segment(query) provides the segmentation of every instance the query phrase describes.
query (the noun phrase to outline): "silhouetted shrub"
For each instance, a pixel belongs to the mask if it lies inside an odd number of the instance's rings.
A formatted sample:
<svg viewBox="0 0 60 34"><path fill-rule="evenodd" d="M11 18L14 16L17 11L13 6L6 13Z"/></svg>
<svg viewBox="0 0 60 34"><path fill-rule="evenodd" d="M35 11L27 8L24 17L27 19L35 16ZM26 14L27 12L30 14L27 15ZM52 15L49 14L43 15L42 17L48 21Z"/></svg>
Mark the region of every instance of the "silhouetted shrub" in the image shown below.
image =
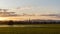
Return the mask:
<svg viewBox="0 0 60 34"><path fill-rule="evenodd" d="M14 23L11 19L8 23L8 25L13 25Z"/></svg>

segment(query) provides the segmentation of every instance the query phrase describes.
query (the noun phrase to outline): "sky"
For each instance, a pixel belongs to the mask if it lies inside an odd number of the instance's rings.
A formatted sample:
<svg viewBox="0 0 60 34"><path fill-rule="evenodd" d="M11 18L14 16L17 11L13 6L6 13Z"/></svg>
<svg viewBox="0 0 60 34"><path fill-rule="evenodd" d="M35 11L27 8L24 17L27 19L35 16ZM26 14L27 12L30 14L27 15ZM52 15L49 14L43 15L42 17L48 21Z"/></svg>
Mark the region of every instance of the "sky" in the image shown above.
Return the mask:
<svg viewBox="0 0 60 34"><path fill-rule="evenodd" d="M30 14L60 14L60 0L0 0L0 9L12 8L16 10L11 10L19 14L25 13Z"/></svg>

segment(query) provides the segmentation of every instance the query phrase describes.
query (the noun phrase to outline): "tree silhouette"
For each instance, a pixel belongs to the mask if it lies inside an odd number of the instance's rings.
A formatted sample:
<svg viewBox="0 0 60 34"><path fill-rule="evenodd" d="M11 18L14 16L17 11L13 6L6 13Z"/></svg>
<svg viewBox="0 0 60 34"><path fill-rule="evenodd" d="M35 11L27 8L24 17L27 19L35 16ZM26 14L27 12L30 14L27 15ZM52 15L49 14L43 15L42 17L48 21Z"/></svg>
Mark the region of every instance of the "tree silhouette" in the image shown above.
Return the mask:
<svg viewBox="0 0 60 34"><path fill-rule="evenodd" d="M13 25L14 23L11 19L8 23L8 25Z"/></svg>

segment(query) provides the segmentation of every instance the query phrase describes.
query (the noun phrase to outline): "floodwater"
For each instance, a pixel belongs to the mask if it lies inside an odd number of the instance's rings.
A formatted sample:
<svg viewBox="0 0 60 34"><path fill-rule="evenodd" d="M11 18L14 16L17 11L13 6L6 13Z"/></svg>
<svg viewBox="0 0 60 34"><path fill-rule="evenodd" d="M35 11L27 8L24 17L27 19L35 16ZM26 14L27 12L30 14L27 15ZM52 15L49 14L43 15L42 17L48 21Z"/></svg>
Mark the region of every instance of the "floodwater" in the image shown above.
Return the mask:
<svg viewBox="0 0 60 34"><path fill-rule="evenodd" d="M37 25L0 25L0 27L47 27L49 26Z"/></svg>

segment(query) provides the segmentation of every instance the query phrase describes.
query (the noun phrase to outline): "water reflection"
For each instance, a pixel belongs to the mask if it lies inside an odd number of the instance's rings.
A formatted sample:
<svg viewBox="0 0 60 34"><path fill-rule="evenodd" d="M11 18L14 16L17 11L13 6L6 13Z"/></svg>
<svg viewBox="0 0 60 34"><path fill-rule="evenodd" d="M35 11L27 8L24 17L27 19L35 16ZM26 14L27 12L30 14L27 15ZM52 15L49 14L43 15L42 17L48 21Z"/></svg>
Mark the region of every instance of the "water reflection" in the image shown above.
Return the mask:
<svg viewBox="0 0 60 34"><path fill-rule="evenodd" d="M0 27L47 27L49 26L39 25L0 25Z"/></svg>

